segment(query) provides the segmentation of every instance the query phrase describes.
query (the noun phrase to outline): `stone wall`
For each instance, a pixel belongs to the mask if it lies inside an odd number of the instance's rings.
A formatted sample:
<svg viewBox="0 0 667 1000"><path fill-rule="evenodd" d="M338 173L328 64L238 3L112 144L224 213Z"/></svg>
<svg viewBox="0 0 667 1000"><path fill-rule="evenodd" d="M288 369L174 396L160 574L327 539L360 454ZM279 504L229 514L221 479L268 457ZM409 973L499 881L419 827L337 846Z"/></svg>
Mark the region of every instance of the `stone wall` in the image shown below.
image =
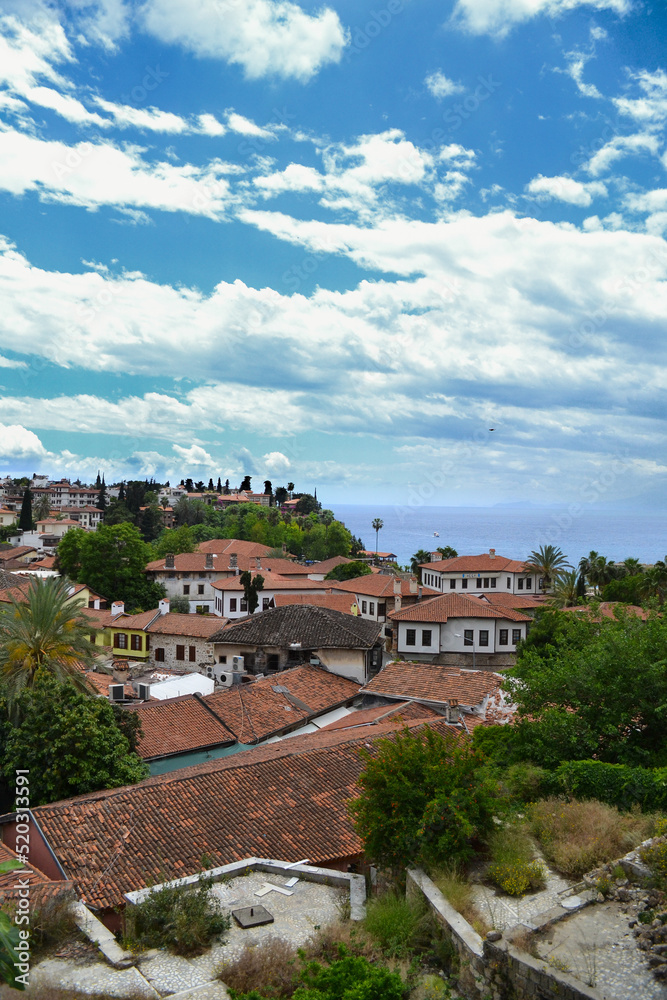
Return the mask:
<svg viewBox="0 0 667 1000"><path fill-rule="evenodd" d="M183 636L155 633L151 633L148 666L152 669L164 668L184 673L199 672L199 668L214 665L213 645L204 638ZM185 660L176 660L177 645L185 646ZM156 661L155 654L158 648L164 649L164 661ZM195 661L189 661L189 646L195 646Z"/></svg>
<svg viewBox="0 0 667 1000"><path fill-rule="evenodd" d="M422 896L457 954L459 963L458 980L460 989L469 1000L591 1000L606 1000L601 992L585 985L566 973L560 972L515 947L497 932L492 932L483 940L457 911L448 902L440 891L421 869L407 870L406 892L409 898Z"/></svg>

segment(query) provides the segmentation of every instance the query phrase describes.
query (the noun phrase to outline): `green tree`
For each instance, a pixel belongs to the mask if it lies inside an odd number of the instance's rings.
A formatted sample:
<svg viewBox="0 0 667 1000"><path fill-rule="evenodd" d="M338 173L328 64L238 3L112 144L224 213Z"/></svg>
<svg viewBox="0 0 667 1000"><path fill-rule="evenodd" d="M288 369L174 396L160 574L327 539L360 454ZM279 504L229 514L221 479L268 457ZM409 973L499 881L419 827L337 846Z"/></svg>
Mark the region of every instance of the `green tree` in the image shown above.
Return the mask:
<svg viewBox="0 0 667 1000"><path fill-rule="evenodd" d="M643 574L641 590L644 597L657 599L661 604L664 603L667 593L667 557L663 560L659 560Z"/></svg>
<svg viewBox="0 0 667 1000"><path fill-rule="evenodd" d="M100 485L98 495L96 503L96 507L100 510L104 512L107 507L107 493L104 478L103 476Z"/></svg>
<svg viewBox="0 0 667 1000"><path fill-rule="evenodd" d="M34 521L44 520L49 517L51 510L50 500L47 494L41 494L34 507Z"/></svg>
<svg viewBox="0 0 667 1000"><path fill-rule="evenodd" d="M339 564L326 574L325 580L345 581L371 574L372 571L368 563L361 561L351 561L353 562Z"/></svg>
<svg viewBox="0 0 667 1000"><path fill-rule="evenodd" d="M540 546L538 550L533 550L525 564L525 571L539 574L543 579L543 589L549 590L553 579L560 573L572 568L560 548L548 544Z"/></svg>
<svg viewBox="0 0 667 1000"><path fill-rule="evenodd" d="M89 637L96 631L87 618L81 613L82 603L69 601L70 584L63 577L40 580L33 578L26 593L18 599L11 597L8 603L0 605L0 670L11 711L24 689L32 687L39 668L51 673L60 680L71 679L81 688L88 689L79 665L93 666L94 660L94 646Z"/></svg>
<svg viewBox="0 0 667 1000"><path fill-rule="evenodd" d="M585 730L595 735L597 757L603 761L644 766L657 766L667 763L667 738L664 721L667 704L667 622L653 614L645 621L619 606L613 619L599 618L592 603L590 614L539 609L529 635L520 648L516 665L506 675L505 683L518 707L519 717L540 721L547 711L578 716Z"/></svg>
<svg viewBox="0 0 667 1000"><path fill-rule="evenodd" d="M307 515L311 513L317 513L320 511L321 505L317 499L312 494L302 494L299 498L297 503L295 506L295 513L303 515Z"/></svg>
<svg viewBox="0 0 667 1000"><path fill-rule="evenodd" d="M18 524L18 528L23 531L29 532L33 528L32 505L32 494L28 485L25 490L22 503L21 511Z"/></svg>
<svg viewBox="0 0 667 1000"><path fill-rule="evenodd" d="M195 541L193 531L189 525L185 524L177 528L169 529L164 529L160 535L153 543L152 548L155 559L162 559L168 554L175 554L190 553L194 551L195 547Z"/></svg>
<svg viewBox="0 0 667 1000"><path fill-rule="evenodd" d="M581 559L579 565L579 570L593 590L596 595L600 593L602 587L613 579L615 576L614 564L607 561L606 557L602 556L592 549L589 555Z"/></svg>
<svg viewBox="0 0 667 1000"><path fill-rule="evenodd" d="M244 589L244 595L247 605L249 614L253 614L258 606L259 600L258 594L263 589L264 583L264 577L258 573L253 579L250 572L246 571L240 574L239 580Z"/></svg>
<svg viewBox="0 0 667 1000"><path fill-rule="evenodd" d="M170 611L175 613L190 614L190 602L188 597L184 595L177 595L170 598Z"/></svg>
<svg viewBox="0 0 667 1000"><path fill-rule="evenodd" d="M164 518L161 509L157 503L151 503L141 511L138 521L138 525L144 541L151 542L158 538L164 528Z"/></svg>
<svg viewBox="0 0 667 1000"><path fill-rule="evenodd" d="M645 595L643 590L644 580L643 571L641 574L633 575L627 575L619 579L612 580L604 586L601 596L602 600L606 602L618 602L633 605L641 605Z"/></svg>
<svg viewBox="0 0 667 1000"><path fill-rule="evenodd" d="M458 557L458 552L450 546L446 546L444 547L438 547L437 550L440 554L443 560L454 558Z"/></svg>
<svg viewBox="0 0 667 1000"><path fill-rule="evenodd" d="M163 587L147 580L144 571L147 563L153 554L150 547L142 540L139 530L128 522L116 525L102 525L94 532L85 532L80 529L73 529L65 535L58 547L57 558L59 570L78 582L83 582L110 601L119 600L124 602L127 610L148 610L156 605L165 592Z"/></svg>
<svg viewBox="0 0 667 1000"><path fill-rule="evenodd" d="M29 965L23 973L18 966L23 963L17 963L17 952L22 951L27 939L21 935L18 924L5 912L0 910L0 978L11 987L19 991L24 991L29 974ZM24 863L16 859L10 859L0 864L0 875L13 871L24 868ZM23 935L30 933L23 928Z"/></svg>
<svg viewBox="0 0 667 1000"><path fill-rule="evenodd" d="M38 805L105 788L111 788L134 783L148 776L148 766L130 750L129 742L116 725L113 708L106 699L79 693L69 682L61 683L42 669L37 675L33 689L23 692L18 704L21 723L7 734L1 772L9 782L18 768L30 769L31 804Z"/></svg>
<svg viewBox="0 0 667 1000"><path fill-rule="evenodd" d="M430 552L420 548L411 558L410 565L410 571L421 579L421 572L420 565L426 563L430 562Z"/></svg>
<svg viewBox="0 0 667 1000"><path fill-rule="evenodd" d="M377 558L379 543L379 531L383 528L384 524L383 520L381 518L377 517L372 520L372 527L375 532L376 536L376 543L375 552Z"/></svg>
<svg viewBox="0 0 667 1000"><path fill-rule="evenodd" d="M449 864L464 860L473 854L472 841L492 828L492 810L490 792L481 767L481 755L453 733L441 734L426 726L416 732L405 730L376 742L373 753L361 749L365 768L359 778L360 795L348 807L356 830L363 842L365 854L377 864L397 872L414 863Z"/></svg>
<svg viewBox="0 0 667 1000"><path fill-rule="evenodd" d="M250 492L252 488L251 485L251 475L245 475L243 479L239 488L240 492Z"/></svg>

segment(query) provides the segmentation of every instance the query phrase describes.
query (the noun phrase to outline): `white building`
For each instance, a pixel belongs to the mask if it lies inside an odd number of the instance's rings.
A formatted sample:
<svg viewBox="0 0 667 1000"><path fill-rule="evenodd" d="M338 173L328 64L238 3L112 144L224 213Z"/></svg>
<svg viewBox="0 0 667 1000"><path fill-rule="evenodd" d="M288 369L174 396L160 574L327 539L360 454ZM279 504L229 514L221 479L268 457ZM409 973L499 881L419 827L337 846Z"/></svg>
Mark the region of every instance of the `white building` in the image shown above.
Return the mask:
<svg viewBox="0 0 667 1000"><path fill-rule="evenodd" d="M498 608L474 597L469 597L462 594L445 594L389 614L396 630L395 643L398 653L414 659L432 658L442 653L469 655L474 664L476 654L487 655L514 653L519 642L526 638L529 616L508 607Z"/></svg>
<svg viewBox="0 0 667 1000"><path fill-rule="evenodd" d="M326 583L313 581L306 578L298 579L290 579L268 572L259 572L264 581L263 588L258 595L260 599L255 613L275 608L275 596L279 594L297 594L324 595L329 591ZM238 576L218 580L211 585L215 594L214 611L216 615L231 619L245 618L249 613L243 587Z"/></svg>
<svg viewBox="0 0 667 1000"><path fill-rule="evenodd" d="M529 571L525 562L497 556L495 549L489 549L488 553L472 556L463 556L420 564L422 584L442 593L460 592L472 594L493 591L515 594L538 594L543 592L543 579L540 574Z"/></svg>

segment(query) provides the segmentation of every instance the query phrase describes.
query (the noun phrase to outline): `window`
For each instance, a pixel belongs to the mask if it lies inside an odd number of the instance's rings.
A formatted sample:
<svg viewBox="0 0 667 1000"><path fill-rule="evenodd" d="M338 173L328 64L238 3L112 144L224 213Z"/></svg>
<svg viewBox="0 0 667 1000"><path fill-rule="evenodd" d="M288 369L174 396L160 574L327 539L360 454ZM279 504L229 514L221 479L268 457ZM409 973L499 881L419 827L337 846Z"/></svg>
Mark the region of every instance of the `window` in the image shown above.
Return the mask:
<svg viewBox="0 0 667 1000"><path fill-rule="evenodd" d="M373 602L369 602L369 614L374 615L375 613L375 603Z"/></svg>
<svg viewBox="0 0 667 1000"><path fill-rule="evenodd" d="M476 581L476 586L477 590L482 588L482 578L477 576Z"/></svg>
<svg viewBox="0 0 667 1000"><path fill-rule="evenodd" d="M209 611L209 606L205 604L203 605L196 605L196 613L202 615L208 615Z"/></svg>
<svg viewBox="0 0 667 1000"><path fill-rule="evenodd" d="M248 604L246 599L242 598L241 600L240 598L240 611L243 612L247 612L248 610Z"/></svg>
<svg viewBox="0 0 667 1000"><path fill-rule="evenodd" d="M509 591L511 588L511 577L507 577L506 580L506 586Z"/></svg>
<svg viewBox="0 0 667 1000"><path fill-rule="evenodd" d="M487 590L490 588L490 578L484 578L484 589Z"/></svg>
<svg viewBox="0 0 667 1000"><path fill-rule="evenodd" d="M183 594L187 596L190 592L190 585L184 585L183 588Z"/></svg>
<svg viewBox="0 0 667 1000"><path fill-rule="evenodd" d="M495 589L497 584L497 578L491 578L490 583L491 589Z"/></svg>
<svg viewBox="0 0 667 1000"><path fill-rule="evenodd" d="M189 646L189 657L188 655L189 662L195 662L196 658L196 647L194 646Z"/></svg>
<svg viewBox="0 0 667 1000"><path fill-rule="evenodd" d="M379 602L377 609L378 617L381 618L386 616L386 602Z"/></svg>
<svg viewBox="0 0 667 1000"><path fill-rule="evenodd" d="M176 645L176 659L183 661L185 658L185 649L184 645Z"/></svg>
<svg viewBox="0 0 667 1000"><path fill-rule="evenodd" d="M203 595L204 593L205 588L204 585L198 585L197 590L197 591L199 595Z"/></svg>
<svg viewBox="0 0 667 1000"><path fill-rule="evenodd" d="M361 608L362 614L368 613L367 612L367 601L362 601L361 604Z"/></svg>
<svg viewBox="0 0 667 1000"><path fill-rule="evenodd" d="M521 640L521 629L512 629L512 644L515 645Z"/></svg>
<svg viewBox="0 0 667 1000"><path fill-rule="evenodd" d="M532 580L530 577L526 579L526 589L531 589L532 587Z"/></svg>
<svg viewBox="0 0 667 1000"><path fill-rule="evenodd" d="M489 630L479 630L479 643L480 647L488 647L489 643Z"/></svg>
<svg viewBox="0 0 667 1000"><path fill-rule="evenodd" d="M462 578L462 589L467 589L468 584L468 580L464 578L463 580Z"/></svg>
<svg viewBox="0 0 667 1000"><path fill-rule="evenodd" d="M155 649L155 662L164 662L165 658L165 649L160 647Z"/></svg>
<svg viewBox="0 0 667 1000"><path fill-rule="evenodd" d="M89 637L89 641L93 644L95 644L96 639L96 635L94 634L90 634Z"/></svg>
<svg viewBox="0 0 667 1000"><path fill-rule="evenodd" d="M266 597L265 597L263 598L262 599L262 610L265 610L264 611L268 609L270 605L270 598Z"/></svg>
<svg viewBox="0 0 667 1000"><path fill-rule="evenodd" d="M235 598L231 598L229 602L229 606L230 612L236 612L237 610L237 599Z"/></svg>
<svg viewBox="0 0 667 1000"><path fill-rule="evenodd" d="M523 578L519 578L518 583L518 590L523 590L524 588L524 582Z"/></svg>
<svg viewBox="0 0 667 1000"><path fill-rule="evenodd" d="M121 649L127 649L127 634L121 633L116 633L114 639L114 647Z"/></svg>
<svg viewBox="0 0 667 1000"><path fill-rule="evenodd" d="M449 582L450 589L453 590L456 588L456 580L454 579L450 579Z"/></svg>
<svg viewBox="0 0 667 1000"><path fill-rule="evenodd" d="M504 628L499 630L499 645L508 645L508 629Z"/></svg>
<svg viewBox="0 0 667 1000"><path fill-rule="evenodd" d="M219 655L218 659L218 663L221 664L226 664L227 660L227 656L225 655Z"/></svg>
<svg viewBox="0 0 667 1000"><path fill-rule="evenodd" d="M473 645L474 641L473 630L471 629L464 629L464 645Z"/></svg>
<svg viewBox="0 0 667 1000"><path fill-rule="evenodd" d="M432 630L422 630L421 638L422 640L422 646L430 647L432 642Z"/></svg>
<svg viewBox="0 0 667 1000"><path fill-rule="evenodd" d="M407 628L406 633L406 645L411 646L416 646L416 629Z"/></svg>
<svg viewBox="0 0 667 1000"><path fill-rule="evenodd" d="M131 645L131 649L135 651L141 651L143 646L142 641L142 637L139 635L131 635L130 638Z"/></svg>

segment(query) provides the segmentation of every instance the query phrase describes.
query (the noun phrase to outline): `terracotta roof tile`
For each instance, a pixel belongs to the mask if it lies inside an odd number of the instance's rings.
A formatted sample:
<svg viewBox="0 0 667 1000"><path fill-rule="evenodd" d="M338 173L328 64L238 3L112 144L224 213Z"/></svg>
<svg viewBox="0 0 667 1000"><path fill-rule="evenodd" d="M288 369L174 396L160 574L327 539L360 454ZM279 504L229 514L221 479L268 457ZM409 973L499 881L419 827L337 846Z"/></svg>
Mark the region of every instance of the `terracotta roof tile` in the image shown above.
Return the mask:
<svg viewBox="0 0 667 1000"><path fill-rule="evenodd" d="M138 745L139 754L144 760L201 749L216 745L235 742L235 736L206 706L201 699L192 695L160 701L148 702L128 709L137 713L140 719L143 733Z"/></svg>
<svg viewBox="0 0 667 1000"><path fill-rule="evenodd" d="M202 638L208 638L220 629L227 619L215 616L169 612L156 618L145 630L150 633L187 636Z"/></svg>
<svg viewBox="0 0 667 1000"><path fill-rule="evenodd" d="M529 617L509 607L498 608L485 604L477 598L465 596L461 594L451 593L423 601L401 610L390 612L388 617L397 621L414 621L440 623L446 622L451 618L488 618L508 620L517 622L530 621Z"/></svg>
<svg viewBox="0 0 667 1000"><path fill-rule="evenodd" d="M526 563L496 555L492 557L488 552L478 555L462 556L420 564L422 568L430 569L445 573L458 572L486 572L496 571L503 572L520 573L525 571Z"/></svg>
<svg viewBox="0 0 667 1000"><path fill-rule="evenodd" d="M308 605L326 608L346 614L352 614L351 608L357 606L353 595L339 593L325 594L305 594L286 593L275 595L274 601L277 608L295 604Z"/></svg>
<svg viewBox="0 0 667 1000"><path fill-rule="evenodd" d="M260 543L236 539L213 539L199 543L198 548L198 552L203 553L227 553L225 554L235 553L239 556L254 558L258 556L262 557L267 556L273 550L269 547Z"/></svg>
<svg viewBox="0 0 667 1000"><path fill-rule="evenodd" d="M331 589L335 592L358 593L369 597L386 598L394 596L394 577L388 575L371 573L348 581L330 581ZM401 594L403 598L412 596L416 599L419 592L411 589L409 580L401 579ZM429 587L421 586L423 597L429 597L439 593Z"/></svg>
<svg viewBox="0 0 667 1000"><path fill-rule="evenodd" d="M182 877L199 871L204 853L218 866L251 856L272 857L294 862L304 857L322 865L359 854L363 846L353 829L345 806L356 793L356 781L363 767L358 748L364 743L373 748L376 739L396 732L394 723L347 731L321 732L283 741L121 788L98 792L35 809L35 815L59 861L88 904L101 909L122 904L124 893L170 877ZM467 739L463 732L435 719L432 729L454 733L458 739ZM417 729L424 723L419 719L407 725Z"/></svg>
<svg viewBox="0 0 667 1000"><path fill-rule="evenodd" d="M417 699L442 705L454 699L464 706L476 706L499 688L502 680L497 674L485 671L467 670L455 667L409 662L396 661L388 664L362 689L362 693L392 698Z"/></svg>
<svg viewBox="0 0 667 1000"><path fill-rule="evenodd" d="M298 589L324 593L328 588L323 586L323 582L313 581L306 578L292 579L260 569L256 571L253 567L252 572L261 575L264 580L263 591L291 590ZM240 583L240 575L219 579L212 583L212 587L220 591L243 591L245 587Z"/></svg>
<svg viewBox="0 0 667 1000"><path fill-rule="evenodd" d="M547 599L545 596L539 595L513 594L501 592L490 591L479 594L468 594L469 597L483 600L492 606L502 609L507 608L531 610L544 606Z"/></svg>
<svg viewBox="0 0 667 1000"><path fill-rule="evenodd" d="M386 704L363 710L355 711L323 728L328 731L348 729L368 725L376 725L382 723L393 723L399 726L403 725L408 721L419 719L442 719L442 715L428 706L415 702L403 701L390 705Z"/></svg>
<svg viewBox="0 0 667 1000"><path fill-rule="evenodd" d="M0 875L0 906L11 900L18 899L17 879L28 880L30 896L31 908L45 898L64 892L71 892L73 887L71 881L53 881L45 874L33 865L29 864L21 868ZM23 860L7 845L0 841L0 863L12 860Z"/></svg>

